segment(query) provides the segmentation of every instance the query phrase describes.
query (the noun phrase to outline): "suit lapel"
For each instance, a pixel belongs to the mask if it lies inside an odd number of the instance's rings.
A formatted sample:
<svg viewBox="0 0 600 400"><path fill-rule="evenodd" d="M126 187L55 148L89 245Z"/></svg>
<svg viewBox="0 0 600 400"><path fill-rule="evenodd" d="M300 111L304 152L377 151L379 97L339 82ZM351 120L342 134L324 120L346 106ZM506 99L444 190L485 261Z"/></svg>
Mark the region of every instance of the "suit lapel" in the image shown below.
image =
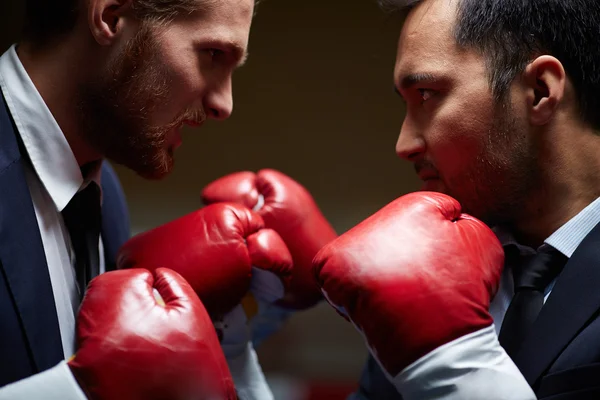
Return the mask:
<svg viewBox="0 0 600 400"><path fill-rule="evenodd" d="M24 168L26 161L22 156L18 145L16 132L0 91L0 268L0 272L5 275L14 302L14 306L20 318L33 360L38 370L44 370L55 365L64 358L54 298L46 259L33 205L25 177Z"/></svg>
<svg viewBox="0 0 600 400"><path fill-rule="evenodd" d="M588 235L577 249L566 265L532 328L531 332L523 343L522 348L515 356L515 362L529 383L535 388L540 377L564 349L600 308L600 291L597 286L600 281L600 223Z"/></svg>

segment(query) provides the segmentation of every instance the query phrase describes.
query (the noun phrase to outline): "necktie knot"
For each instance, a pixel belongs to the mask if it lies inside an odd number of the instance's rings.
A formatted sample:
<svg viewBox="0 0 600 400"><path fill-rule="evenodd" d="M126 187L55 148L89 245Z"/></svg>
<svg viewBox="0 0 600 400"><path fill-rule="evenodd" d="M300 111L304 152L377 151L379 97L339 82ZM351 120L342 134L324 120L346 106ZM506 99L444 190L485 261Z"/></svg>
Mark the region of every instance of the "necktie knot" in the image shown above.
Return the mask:
<svg viewBox="0 0 600 400"><path fill-rule="evenodd" d="M554 248L548 245L544 245L537 254L527 257L521 265L513 269L514 286L515 292L519 292L523 290L534 290L543 292L548 285L558 276L568 259L567 257Z"/></svg>

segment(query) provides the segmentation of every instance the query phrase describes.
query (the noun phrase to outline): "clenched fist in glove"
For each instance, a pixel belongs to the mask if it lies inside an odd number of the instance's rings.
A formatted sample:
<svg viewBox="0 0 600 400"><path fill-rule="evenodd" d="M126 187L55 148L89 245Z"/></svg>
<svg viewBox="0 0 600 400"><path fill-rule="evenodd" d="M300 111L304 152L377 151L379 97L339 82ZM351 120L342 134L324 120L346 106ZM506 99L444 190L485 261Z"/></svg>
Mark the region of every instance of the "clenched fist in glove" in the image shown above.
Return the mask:
<svg viewBox="0 0 600 400"><path fill-rule="evenodd" d="M123 245L117 256L117 268L143 268L152 270L158 267L167 267L173 269L185 278L196 292L213 318L220 318L238 305L249 289L253 273L268 272L278 277L279 286L272 286L270 291L262 294L269 299L282 297L285 285L291 272L291 256L285 244L276 232L270 229L265 229L265 224L259 215L243 206L237 204L219 203L199 210L151 230L137 235Z"/></svg>
<svg viewBox="0 0 600 400"><path fill-rule="evenodd" d="M258 172L242 172L231 174L216 180L206 186L202 192L202 199L205 204L228 201L237 202L255 210L263 218L266 227L275 230L282 237L290 251L294 265L291 285L282 300L276 303L280 306L292 309L303 309L310 308L323 298L315 282L311 264L313 258L322 247L337 237L335 231L323 216L309 192L301 185L289 177L275 170L266 169Z"/></svg>
<svg viewBox="0 0 600 400"><path fill-rule="evenodd" d="M241 305L242 300L251 290L259 302L272 303L283 297L291 275L292 258L284 242L274 230L268 229L259 215L242 205L230 203L221 203L211 205L130 239L119 251L117 262L119 268L140 267L150 269L165 265L178 272L187 280L203 302L211 316L219 334L220 343L229 365L240 396L247 400L257 399L268 400L272 397L257 360L251 341L251 334L246 314ZM257 285L261 290L252 290Z"/></svg>
<svg viewBox="0 0 600 400"><path fill-rule="evenodd" d="M349 318L364 335L370 351L382 366L405 399L420 398L450 398L523 399L534 398L526 382L498 343L488 307L498 287L504 260L503 250L495 235L485 224L463 213L457 201L443 194L420 192L404 196L391 203L322 249L314 260L315 273L327 300L341 313ZM459 382L458 377L471 374L489 376L489 386L482 391ZM499 382L507 383L496 389ZM429 376L423 383L422 375Z"/></svg>
<svg viewBox="0 0 600 400"><path fill-rule="evenodd" d="M88 397L94 400L148 400L179 399L232 400L237 398L231 377L211 321L201 302L183 278L176 273L167 269L158 269L153 273L140 269L104 273L91 281L80 308L77 323L77 354L68 364L73 374Z"/></svg>

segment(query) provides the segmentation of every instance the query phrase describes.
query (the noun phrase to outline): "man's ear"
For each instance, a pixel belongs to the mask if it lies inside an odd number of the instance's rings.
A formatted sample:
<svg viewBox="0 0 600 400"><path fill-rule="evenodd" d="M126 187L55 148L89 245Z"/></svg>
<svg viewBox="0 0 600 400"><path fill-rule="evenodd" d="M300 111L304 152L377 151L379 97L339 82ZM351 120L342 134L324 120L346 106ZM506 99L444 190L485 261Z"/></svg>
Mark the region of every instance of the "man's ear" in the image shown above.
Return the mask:
<svg viewBox="0 0 600 400"><path fill-rule="evenodd" d="M565 88L567 83L565 71L560 61L552 56L545 55L537 58L528 64L523 75L526 89L530 123L534 125L543 125L549 122L554 115L560 103L562 102L565 95Z"/></svg>
<svg viewBox="0 0 600 400"><path fill-rule="evenodd" d="M88 21L92 35L97 42L101 45L109 45L121 34L124 22L126 18L130 17L132 0L89 0L88 5Z"/></svg>

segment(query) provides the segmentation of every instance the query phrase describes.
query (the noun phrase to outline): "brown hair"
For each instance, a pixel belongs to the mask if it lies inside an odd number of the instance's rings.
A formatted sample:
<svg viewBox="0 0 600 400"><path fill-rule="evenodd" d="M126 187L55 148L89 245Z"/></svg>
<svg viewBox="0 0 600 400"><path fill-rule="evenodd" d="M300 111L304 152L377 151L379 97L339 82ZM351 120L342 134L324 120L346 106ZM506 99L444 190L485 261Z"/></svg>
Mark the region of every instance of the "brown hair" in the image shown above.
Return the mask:
<svg viewBox="0 0 600 400"><path fill-rule="evenodd" d="M40 45L69 32L74 28L79 12L84 0L26 0L26 11L23 38L35 44ZM132 8L137 16L142 20L147 20L162 23L168 23L181 14L190 13L214 4L217 0L133 0Z"/></svg>

